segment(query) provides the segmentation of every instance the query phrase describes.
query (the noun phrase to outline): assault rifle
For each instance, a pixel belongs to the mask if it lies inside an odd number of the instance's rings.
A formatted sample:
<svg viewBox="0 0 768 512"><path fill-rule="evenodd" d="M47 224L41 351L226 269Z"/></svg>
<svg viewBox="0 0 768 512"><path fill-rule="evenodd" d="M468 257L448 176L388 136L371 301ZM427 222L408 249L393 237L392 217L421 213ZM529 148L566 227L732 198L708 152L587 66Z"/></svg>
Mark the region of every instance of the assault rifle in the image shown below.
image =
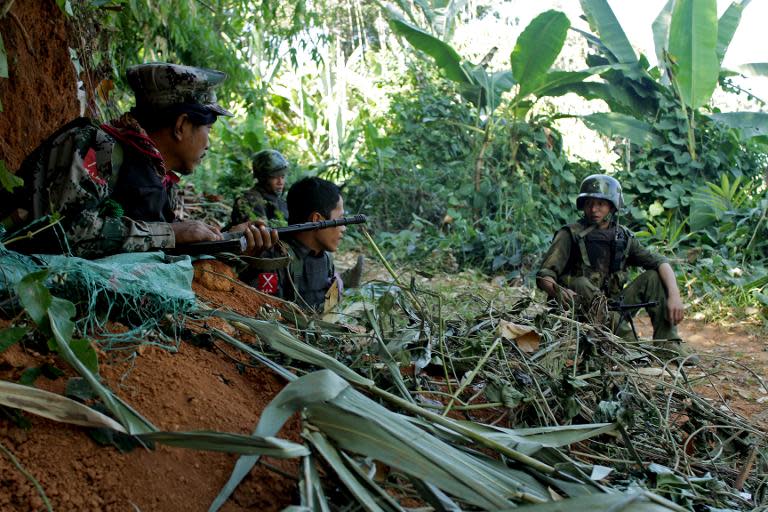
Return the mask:
<svg viewBox="0 0 768 512"><path fill-rule="evenodd" d="M248 242L242 231L222 233L223 240L196 242L184 244L171 249L164 250L167 254L178 255L184 254L189 255L228 253L240 254L245 251ZM338 219L303 223L274 228L280 236L287 234L317 230L353 224L361 224L367 222L367 215L360 214L349 217L343 217Z"/></svg>
<svg viewBox="0 0 768 512"><path fill-rule="evenodd" d="M610 300L608 303L608 311L615 311L619 313L619 319L617 327L624 321L628 322L630 326L636 341L640 341L635 327L632 314L642 308L658 306L658 301L651 301L642 303L630 304L624 304L623 297L616 300Z"/></svg>

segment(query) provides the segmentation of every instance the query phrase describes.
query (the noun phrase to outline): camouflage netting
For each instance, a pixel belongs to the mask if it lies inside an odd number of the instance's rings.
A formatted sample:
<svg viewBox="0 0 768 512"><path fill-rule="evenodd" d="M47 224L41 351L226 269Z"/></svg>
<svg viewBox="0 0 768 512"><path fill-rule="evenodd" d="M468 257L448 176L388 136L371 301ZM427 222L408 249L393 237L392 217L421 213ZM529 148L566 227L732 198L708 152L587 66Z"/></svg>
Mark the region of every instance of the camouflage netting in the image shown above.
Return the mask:
<svg viewBox="0 0 768 512"><path fill-rule="evenodd" d="M49 274L46 285L55 296L69 300L79 306L77 327L80 332L96 339L102 350L128 349L140 343L147 343L175 349L178 344L177 331L185 316L194 306L195 296L191 289L193 271L190 258L169 256L160 252L120 254L96 260L92 260L56 255L25 255L8 250L0 244L0 297L4 298L3 307L14 307L15 287L24 276L32 272L48 270ZM107 329L107 321L117 321L128 327L128 331L117 333Z"/></svg>

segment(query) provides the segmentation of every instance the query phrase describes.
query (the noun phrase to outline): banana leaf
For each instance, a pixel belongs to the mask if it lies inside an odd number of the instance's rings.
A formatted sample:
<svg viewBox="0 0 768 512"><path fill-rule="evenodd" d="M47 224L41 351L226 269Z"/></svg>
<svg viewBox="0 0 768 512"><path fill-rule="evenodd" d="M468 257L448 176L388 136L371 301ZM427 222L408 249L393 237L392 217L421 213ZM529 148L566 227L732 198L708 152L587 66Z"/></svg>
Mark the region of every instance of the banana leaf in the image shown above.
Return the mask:
<svg viewBox="0 0 768 512"><path fill-rule="evenodd" d="M738 72L748 76L757 77L768 77L768 63L762 62L760 63L750 63L739 65L734 68Z"/></svg>
<svg viewBox="0 0 768 512"><path fill-rule="evenodd" d="M211 431L195 431L193 432L155 432L138 435L141 439L148 440L172 446L190 449L245 454L257 454L280 458L293 458L309 455L308 447L290 441L268 436L250 436Z"/></svg>
<svg viewBox="0 0 768 512"><path fill-rule="evenodd" d="M581 0L581 5L592 30L598 34L603 44L612 54L618 63L626 63L633 64L639 62L634 50L626 35L609 5L607 0Z"/></svg>
<svg viewBox="0 0 768 512"><path fill-rule="evenodd" d="M688 510L648 491L639 491L635 493L624 494L620 493L591 495L543 504L527 506L511 509L507 512L550 512L601 511L642 512L684 512Z"/></svg>
<svg viewBox="0 0 768 512"><path fill-rule="evenodd" d="M446 77L456 82L463 83L471 83L471 80L461 64L462 60L460 56L451 46L431 35L399 18L394 12L390 11L389 22L394 32L406 38L407 41L417 49L429 55L434 61L438 68L444 72Z"/></svg>
<svg viewBox="0 0 768 512"><path fill-rule="evenodd" d="M11 407L26 411L55 421L89 427L112 429L122 433L127 433L122 425L111 418L103 414L67 397L32 387L5 381L0 381L0 405Z"/></svg>
<svg viewBox="0 0 768 512"><path fill-rule="evenodd" d="M554 63L561 51L570 25L568 18L561 11L550 10L537 15L524 30L518 38L510 57L512 73L515 79L520 85L518 96L522 98L537 88L539 84L543 82L549 69Z"/></svg>
<svg viewBox="0 0 768 512"><path fill-rule="evenodd" d="M370 512L403 512L403 509L393 500L382 500L382 496L377 496L373 494L364 483L360 481L358 475L354 472L345 464L341 454L322 434L315 432L311 432L307 437L317 451L331 467L342 482L355 497L360 505L366 510Z"/></svg>
<svg viewBox="0 0 768 512"><path fill-rule="evenodd" d="M59 355L83 377L127 432L132 435L157 431L151 423L110 391L76 356L69 345L74 329L72 318L75 314L75 307L71 302L52 296L49 291L42 283L48 271L30 273L17 284L17 292L20 300L27 312L40 329L50 330Z"/></svg>
<svg viewBox="0 0 768 512"><path fill-rule="evenodd" d="M570 445L600 435L616 431L616 425L612 423L558 426L522 429L509 429L472 422L462 422L466 427L493 439L500 443L511 447L527 455L532 455L544 448L556 448Z"/></svg>
<svg viewBox="0 0 768 512"><path fill-rule="evenodd" d="M275 322L262 321L240 315L236 313L225 311L211 311L211 315L226 319L234 322L257 336L274 350L294 359L320 367L330 369L344 378L356 384L368 387L373 385L372 381L361 376L332 357L313 347L301 341L291 334L281 325Z"/></svg>
<svg viewBox="0 0 768 512"><path fill-rule="evenodd" d="M672 14L668 51L674 69L672 76L684 104L693 109L699 108L708 102L717 84L720 68L717 55L718 35L716 0L676 0Z"/></svg>
<svg viewBox="0 0 768 512"><path fill-rule="evenodd" d="M768 135L768 113L762 112L730 112L726 113L709 114L710 119L727 126L731 128L740 129L742 136L746 139Z"/></svg>
<svg viewBox="0 0 768 512"><path fill-rule="evenodd" d="M719 65L721 66L728 48L737 29L740 22L743 11L752 0L734 0L723 14L718 21L717 28L717 46L716 51Z"/></svg>
<svg viewBox="0 0 768 512"><path fill-rule="evenodd" d="M458 498L479 507L495 509L512 506L513 501L542 502L549 498L540 496L540 489L530 487L511 472L497 468L491 469L480 459L459 450L422 430L358 392L332 371L323 370L305 376L287 385L263 412L255 433L263 435L278 431L294 412L303 409L307 421L341 448L378 460L409 475L425 481ZM252 467L253 458L241 457L229 481L209 510L217 510Z"/></svg>
<svg viewBox="0 0 768 512"><path fill-rule="evenodd" d="M673 8L675 0L668 0L652 24L653 35L655 51L660 68L665 66L666 59L665 54L668 47L669 39L669 34Z"/></svg>
<svg viewBox="0 0 768 512"><path fill-rule="evenodd" d="M620 137L629 139L631 142L640 145L662 145L663 139L654 132L651 125L645 122L628 115L611 112L605 113L597 113L584 116L581 118L588 127L610 137Z"/></svg>

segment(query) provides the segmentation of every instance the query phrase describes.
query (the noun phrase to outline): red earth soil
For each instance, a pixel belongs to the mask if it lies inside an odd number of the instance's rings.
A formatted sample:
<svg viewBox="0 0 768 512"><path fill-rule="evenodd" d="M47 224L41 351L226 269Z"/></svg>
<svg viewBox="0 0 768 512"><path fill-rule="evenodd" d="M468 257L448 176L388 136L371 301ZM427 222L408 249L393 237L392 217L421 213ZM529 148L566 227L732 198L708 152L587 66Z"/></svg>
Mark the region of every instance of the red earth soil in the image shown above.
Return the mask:
<svg viewBox="0 0 768 512"><path fill-rule="evenodd" d="M16 0L13 4L8 14L0 20L0 34L7 54L9 78L0 78L0 99L3 109L0 113L0 160L4 160L8 169L14 173L26 155L59 127L79 114L75 69L70 59L68 47L76 46L70 43L64 15L53 0Z"/></svg>
<svg viewBox="0 0 768 512"><path fill-rule="evenodd" d="M0 441L40 483L50 500L54 510L79 511L133 511L135 506L142 511L205 511L229 477L237 456L160 446L151 451L139 447L128 453L96 444L83 428L62 424L24 413L32 426L28 429L21 428L0 414ZM203 349L182 341L178 353L147 347L128 362L102 354L100 358L100 373L109 388L161 429L175 431L210 430L246 434L252 433L264 408L284 386L284 382L269 370L254 367L239 371L234 362L217 349ZM279 510L296 501L296 480L259 463L222 510ZM5 457L0 456L0 511L42 510L43 503L34 487ZM199 298L215 307L226 307L244 314L254 314L263 299L241 286L213 291L196 282L194 288ZM0 355L0 379L17 380L23 370L47 362L57 363L53 356L42 356L16 345ZM35 386L62 394L71 371L64 377L52 381L40 376ZM265 462L290 475L297 475L299 461L264 458ZM278 436L299 442L299 422L294 417ZM227 288L228 281L222 277L217 284L209 278L207 284L215 288ZM235 351L222 346L223 350L235 356ZM59 362L58 368L66 368L66 364Z"/></svg>

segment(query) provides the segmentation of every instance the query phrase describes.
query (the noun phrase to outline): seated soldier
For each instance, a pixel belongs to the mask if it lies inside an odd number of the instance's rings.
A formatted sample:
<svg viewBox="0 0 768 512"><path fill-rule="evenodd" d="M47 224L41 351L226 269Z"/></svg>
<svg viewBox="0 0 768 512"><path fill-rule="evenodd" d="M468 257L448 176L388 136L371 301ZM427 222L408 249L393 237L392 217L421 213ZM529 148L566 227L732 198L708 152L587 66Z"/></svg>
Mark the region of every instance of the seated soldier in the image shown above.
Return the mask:
<svg viewBox="0 0 768 512"><path fill-rule="evenodd" d="M282 236L289 259L286 266L274 272L262 272L255 276L241 275L244 280L260 290L297 303L301 307L313 312L323 312L326 296L339 293L339 285L331 253L336 252L347 226L339 226L330 228L301 232ZM288 193L289 224L297 224L338 219L344 215L343 200L338 186L331 182L318 178L305 178L293 184Z"/></svg>
<svg viewBox="0 0 768 512"><path fill-rule="evenodd" d="M276 220L285 222L288 218L288 210L286 202L282 197L285 184L285 177L289 167L288 162L282 154L274 150L261 150L254 156L252 164L253 175L257 182L255 186L236 199L231 216L231 224L234 225L259 219Z"/></svg>
<svg viewBox="0 0 768 512"><path fill-rule="evenodd" d="M576 203L584 216L580 221L563 227L557 232L537 274L537 286L566 307L574 305L583 318L597 300L622 301L625 305L656 301L656 306L646 308L653 326L653 337L658 344L683 355L688 355L681 345L676 326L683 318L684 310L674 273L668 261L642 247L631 231L618 223L614 217L623 206L623 198L619 182L610 176L599 174L587 177L582 183ZM626 269L633 266L643 267L646 271L625 287L627 276ZM614 312L611 326L616 333L619 329L627 329L628 325L619 325L618 315Z"/></svg>
<svg viewBox="0 0 768 512"><path fill-rule="evenodd" d="M59 221L27 240L11 245L11 249L27 252L53 253L68 252L85 257L97 257L122 252L137 252L169 248L192 242L217 240L221 238L218 228L196 221L177 221L173 212L179 175L191 174L204 156L209 146L209 132L217 117L233 115L217 103L213 89L227 77L220 71L163 63L150 63L127 68L126 78L135 95L136 106L117 120L98 126L88 119L80 118L60 129L25 160L19 173L26 185L14 194L0 214L0 220L9 231L25 232L38 230L59 216ZM254 254L272 246L278 234L269 232L263 225L243 224L232 229L246 232L247 252Z"/></svg>

